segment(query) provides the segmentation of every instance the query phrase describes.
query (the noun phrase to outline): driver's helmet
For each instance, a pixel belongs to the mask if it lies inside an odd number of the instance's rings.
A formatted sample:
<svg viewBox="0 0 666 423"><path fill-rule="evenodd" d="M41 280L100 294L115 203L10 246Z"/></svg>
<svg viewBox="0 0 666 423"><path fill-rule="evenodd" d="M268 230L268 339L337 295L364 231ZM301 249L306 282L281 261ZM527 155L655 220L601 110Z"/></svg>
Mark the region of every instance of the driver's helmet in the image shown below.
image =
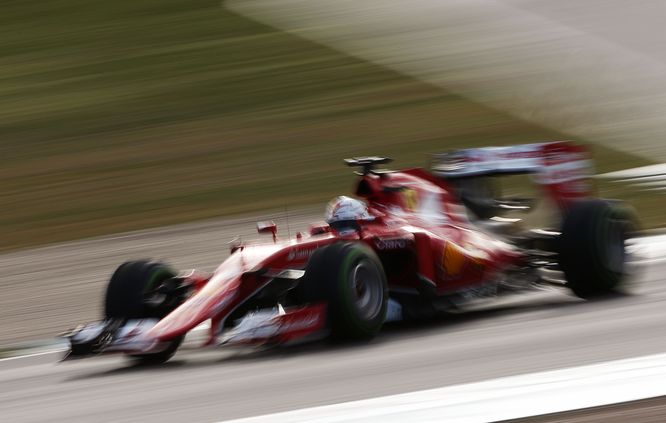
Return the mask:
<svg viewBox="0 0 666 423"><path fill-rule="evenodd" d="M325 221L332 227L338 229L342 229L346 226L351 229L357 225L358 220L371 220L374 218L369 214L367 205L362 201L352 198L344 196L339 196L330 201L327 206L325 214Z"/></svg>

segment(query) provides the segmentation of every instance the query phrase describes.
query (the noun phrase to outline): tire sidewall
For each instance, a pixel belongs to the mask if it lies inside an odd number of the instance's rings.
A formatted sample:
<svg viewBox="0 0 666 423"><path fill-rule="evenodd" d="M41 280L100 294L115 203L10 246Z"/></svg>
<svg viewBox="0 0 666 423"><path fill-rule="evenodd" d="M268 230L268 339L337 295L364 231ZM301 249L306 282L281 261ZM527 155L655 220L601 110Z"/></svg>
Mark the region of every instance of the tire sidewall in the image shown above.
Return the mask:
<svg viewBox="0 0 666 423"><path fill-rule="evenodd" d="M163 313L157 313L146 306L144 302L145 294L156 287L159 283L176 275L172 269L163 263L143 260L125 262L114 272L107 287L105 299L105 318L160 318L164 317Z"/></svg>
<svg viewBox="0 0 666 423"><path fill-rule="evenodd" d="M318 249L309 260L302 286L305 302L325 302L327 306L327 324L331 331L331 338L338 340L349 340L368 339L376 335L382 327L385 319L388 301L388 289L385 275L380 260L372 250L360 242L338 242ZM354 295L351 291L352 285L349 280L352 269L361 261L366 261L377 274L381 285L381 303L379 312L371 319L367 320L363 319L354 303Z"/></svg>
<svg viewBox="0 0 666 423"><path fill-rule="evenodd" d="M106 290L105 303L105 319L128 319L163 318L171 310L152 309L145 304L144 299L146 293L156 288L159 283L177 275L172 269L163 263L146 260L138 260L124 263L118 267L112 276ZM164 350L153 353L128 355L138 364L147 365L161 364L169 360L175 353L182 342L184 337L178 337L168 342Z"/></svg>
<svg viewBox="0 0 666 423"><path fill-rule="evenodd" d="M559 253L560 265L566 277L569 288L578 296L588 298L617 290L627 277L626 262L625 241L636 225L630 209L602 200L583 200L573 204L564 217L559 244Z"/></svg>
<svg viewBox="0 0 666 423"><path fill-rule="evenodd" d="M377 333L382 326L385 319L387 307L387 299L386 279L379 260L371 249L365 248L360 244L348 244L342 250L345 254L337 275L337 285L339 292L338 312L345 321L365 336L371 336ZM364 319L355 303L353 290L355 285L350 282L352 271L361 263L369 265L372 269L382 285L381 302L379 311L369 319Z"/></svg>

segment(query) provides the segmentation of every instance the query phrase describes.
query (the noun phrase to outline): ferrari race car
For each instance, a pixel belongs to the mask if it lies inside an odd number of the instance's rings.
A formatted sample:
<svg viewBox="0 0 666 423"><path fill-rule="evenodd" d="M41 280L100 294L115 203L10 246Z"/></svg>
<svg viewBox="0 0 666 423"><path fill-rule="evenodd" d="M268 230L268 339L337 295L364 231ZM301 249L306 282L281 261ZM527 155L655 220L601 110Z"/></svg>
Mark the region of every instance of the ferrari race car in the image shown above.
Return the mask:
<svg viewBox="0 0 666 423"><path fill-rule="evenodd" d="M120 265L110 279L106 291L103 320L79 326L63 335L70 343L69 358L120 352L144 363L166 362L175 352L188 332L208 322L205 345L267 345L299 342L328 336L334 339L368 339L376 335L386 321L423 319L460 307L469 302L554 283L568 287L576 295L586 298L620 289L629 274L625 243L636 226L631 209L621 203L593 198L590 155L584 147L565 141L502 147L472 148L433 156L429 171L419 168L397 171L377 169L391 159L370 156L345 160L346 164L359 169L355 198L339 197L330 203L325 214L326 221L311 225L309 232L280 240L274 222L258 223L258 232L272 235L272 241L231 243L231 255L211 274L195 271L177 273L164 263L145 260L131 261ZM534 200L498 197L493 184L499 175L526 174L545 194L557 215L551 227L530 230L520 226L517 219L504 217L509 213L530 211Z"/></svg>

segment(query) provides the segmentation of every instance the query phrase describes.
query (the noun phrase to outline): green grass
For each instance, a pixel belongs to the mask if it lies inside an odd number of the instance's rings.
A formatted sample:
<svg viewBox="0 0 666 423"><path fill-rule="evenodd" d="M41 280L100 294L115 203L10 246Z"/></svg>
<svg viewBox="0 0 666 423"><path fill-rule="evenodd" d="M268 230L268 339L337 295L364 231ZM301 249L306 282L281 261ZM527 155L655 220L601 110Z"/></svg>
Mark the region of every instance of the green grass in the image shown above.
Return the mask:
<svg viewBox="0 0 666 423"><path fill-rule="evenodd" d="M395 156L397 166L424 165L427 153L463 146L518 143L569 137L528 123L387 70L259 24L229 12L219 1L186 0L143 0L104 2L73 0L5 1L0 19L0 213L0 251L41 244L231 214L326 201L332 195L348 192L353 181L349 171L342 167L341 158L361 154ZM634 157L598 148L599 171L608 171L647 163Z"/></svg>

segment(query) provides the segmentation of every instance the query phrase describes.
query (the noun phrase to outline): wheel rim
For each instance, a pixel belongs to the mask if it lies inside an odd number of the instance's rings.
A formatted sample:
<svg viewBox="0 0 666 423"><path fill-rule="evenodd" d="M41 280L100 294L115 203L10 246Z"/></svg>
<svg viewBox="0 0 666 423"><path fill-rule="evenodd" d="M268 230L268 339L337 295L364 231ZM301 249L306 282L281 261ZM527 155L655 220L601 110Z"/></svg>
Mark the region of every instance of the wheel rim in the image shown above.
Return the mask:
<svg viewBox="0 0 666 423"><path fill-rule="evenodd" d="M159 292L158 291L165 281L175 276L174 272L167 268L159 268L152 274L151 274L143 293L143 302L144 306L152 310L158 309L167 299L167 295ZM155 316L160 318L165 316Z"/></svg>
<svg viewBox="0 0 666 423"><path fill-rule="evenodd" d="M352 269L350 277L352 297L356 308L360 316L366 321L374 319L381 311L383 299L383 286L381 278L376 269L369 261L363 260Z"/></svg>

